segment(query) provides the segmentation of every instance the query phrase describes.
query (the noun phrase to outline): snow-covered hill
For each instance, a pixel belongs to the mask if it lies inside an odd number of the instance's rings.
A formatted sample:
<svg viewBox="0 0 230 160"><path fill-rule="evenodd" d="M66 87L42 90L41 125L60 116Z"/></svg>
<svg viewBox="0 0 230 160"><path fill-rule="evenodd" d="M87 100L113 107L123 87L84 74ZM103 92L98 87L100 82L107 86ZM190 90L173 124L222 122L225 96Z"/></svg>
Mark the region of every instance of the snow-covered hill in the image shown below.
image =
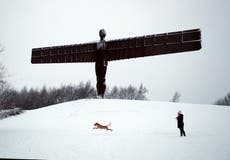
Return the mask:
<svg viewBox="0 0 230 160"><path fill-rule="evenodd" d="M106 160L106 159L125 160L129 159L158 160L199 160L203 159L212 160L228 160L230 156L230 107L207 105L198 105L174 103L146 101L114 100L97 99L97 100L88 99L64 103L26 112L20 115L2 120L0 120L0 158L22 158L51 159ZM180 138L175 119L178 110L182 110L184 114L185 129L187 136ZM113 131L98 130L92 129L95 122L103 124L112 123L111 127Z"/></svg>

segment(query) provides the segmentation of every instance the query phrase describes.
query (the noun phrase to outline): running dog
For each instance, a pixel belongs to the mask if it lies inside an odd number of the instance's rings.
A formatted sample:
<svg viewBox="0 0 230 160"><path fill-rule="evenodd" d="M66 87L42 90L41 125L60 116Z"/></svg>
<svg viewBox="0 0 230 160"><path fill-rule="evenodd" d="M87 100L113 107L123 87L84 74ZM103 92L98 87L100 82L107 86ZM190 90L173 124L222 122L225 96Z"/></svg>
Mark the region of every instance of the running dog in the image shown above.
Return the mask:
<svg viewBox="0 0 230 160"><path fill-rule="evenodd" d="M106 124L105 126L98 123L95 123L94 126L96 126L92 129L103 129L113 131L112 129L108 128L111 124L110 122L107 126Z"/></svg>

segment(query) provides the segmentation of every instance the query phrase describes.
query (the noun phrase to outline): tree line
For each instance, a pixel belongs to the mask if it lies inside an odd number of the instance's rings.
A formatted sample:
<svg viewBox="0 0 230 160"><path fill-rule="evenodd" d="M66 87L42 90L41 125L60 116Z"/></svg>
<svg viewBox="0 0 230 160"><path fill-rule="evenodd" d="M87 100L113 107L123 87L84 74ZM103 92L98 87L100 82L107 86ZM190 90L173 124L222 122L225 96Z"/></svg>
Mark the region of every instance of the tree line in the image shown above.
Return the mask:
<svg viewBox="0 0 230 160"><path fill-rule="evenodd" d="M7 109L20 108L26 110L35 109L51 105L80 99L89 98L97 98L97 93L95 87L92 86L90 81L84 83L82 82L77 85L64 85L58 88L48 88L44 86L40 89L31 88L29 89L25 87L19 91L11 88L5 88L0 94L0 109ZM105 94L105 98L116 99L128 99L143 100L147 99L146 97L147 89L141 84L138 88L131 85L127 87L120 87L114 86L111 90L107 89Z"/></svg>
<svg viewBox="0 0 230 160"><path fill-rule="evenodd" d="M215 102L216 105L223 105L230 106L230 91L225 97L220 99Z"/></svg>

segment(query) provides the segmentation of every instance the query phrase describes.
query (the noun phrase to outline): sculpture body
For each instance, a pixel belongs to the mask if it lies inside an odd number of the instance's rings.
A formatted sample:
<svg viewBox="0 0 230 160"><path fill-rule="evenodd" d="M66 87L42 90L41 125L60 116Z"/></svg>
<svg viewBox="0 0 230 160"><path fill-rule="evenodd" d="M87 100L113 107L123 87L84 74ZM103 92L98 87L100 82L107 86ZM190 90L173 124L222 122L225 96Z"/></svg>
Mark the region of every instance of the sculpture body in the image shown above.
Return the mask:
<svg viewBox="0 0 230 160"><path fill-rule="evenodd" d="M57 46L38 48L32 49L32 56L31 61L33 64L52 63L74 63L95 62L95 69L97 80L97 88L98 96L104 97L104 93L106 88L105 79L108 61L118 60L134 58L167 54L183 52L191 51L195 51L201 49L201 33L200 29L196 29L174 32L158 34L137 37L122 39L106 41L105 40L106 33L104 29L99 31L100 41L93 43L75 44L71 45Z"/></svg>

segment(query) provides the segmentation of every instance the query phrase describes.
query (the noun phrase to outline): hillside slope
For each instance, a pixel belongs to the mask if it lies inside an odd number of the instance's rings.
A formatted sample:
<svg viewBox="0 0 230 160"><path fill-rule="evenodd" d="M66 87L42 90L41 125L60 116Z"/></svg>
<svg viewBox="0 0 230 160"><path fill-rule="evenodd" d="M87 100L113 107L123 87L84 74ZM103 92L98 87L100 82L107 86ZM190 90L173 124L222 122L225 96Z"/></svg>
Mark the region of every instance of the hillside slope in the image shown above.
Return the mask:
<svg viewBox="0 0 230 160"><path fill-rule="evenodd" d="M227 124L230 122L230 108L226 107L210 105L198 105L162 102L121 100L89 99L85 99L51 106L31 111L27 111L21 115L5 119L0 121L0 158L26 158L49 159L91 159L95 160L104 159L143 159L147 160L154 159L160 160L173 159L194 160L207 159L212 160L216 159L227 160L230 156L230 125ZM178 110L182 110L184 114L186 137L180 137L175 118ZM96 130L92 129L95 122L103 124L111 123L111 127L114 131Z"/></svg>

